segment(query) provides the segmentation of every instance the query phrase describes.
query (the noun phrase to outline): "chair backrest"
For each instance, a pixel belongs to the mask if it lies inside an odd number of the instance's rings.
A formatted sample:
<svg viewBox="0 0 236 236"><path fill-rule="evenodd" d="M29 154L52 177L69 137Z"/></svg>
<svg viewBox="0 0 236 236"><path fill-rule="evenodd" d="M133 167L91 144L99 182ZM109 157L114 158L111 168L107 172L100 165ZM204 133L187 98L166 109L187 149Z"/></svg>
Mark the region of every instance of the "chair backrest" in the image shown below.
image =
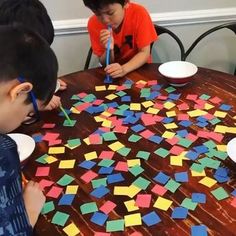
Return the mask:
<svg viewBox="0 0 236 236"><path fill-rule="evenodd" d="M186 59L198 43L204 38L210 34L221 29L226 28L233 31L235 34L236 36L236 21L232 22L231 22L220 25L212 28L208 30L199 36L192 44L185 53L184 58L185 61ZM234 74L235 76L236 74L236 68Z"/></svg>
<svg viewBox="0 0 236 236"><path fill-rule="evenodd" d="M155 29L157 33L157 35L161 36L159 35L163 34L167 34L175 40L179 47L180 51L180 56L181 60L185 60L184 59L185 52L184 47L182 42L177 35L168 29L162 26L161 26L154 24ZM152 43L151 47L151 49L153 45Z"/></svg>
<svg viewBox="0 0 236 236"><path fill-rule="evenodd" d="M177 43L180 49L181 56L181 60L183 60L185 52L184 49L184 47L181 41L178 37L177 35L176 35L171 31L164 27L158 25L154 25L156 31L158 35L164 34L165 33L171 36ZM92 56L92 49L90 46L90 49L89 49L85 64L84 69L85 70L89 68L90 61ZM152 50L153 43L151 44L151 48Z"/></svg>

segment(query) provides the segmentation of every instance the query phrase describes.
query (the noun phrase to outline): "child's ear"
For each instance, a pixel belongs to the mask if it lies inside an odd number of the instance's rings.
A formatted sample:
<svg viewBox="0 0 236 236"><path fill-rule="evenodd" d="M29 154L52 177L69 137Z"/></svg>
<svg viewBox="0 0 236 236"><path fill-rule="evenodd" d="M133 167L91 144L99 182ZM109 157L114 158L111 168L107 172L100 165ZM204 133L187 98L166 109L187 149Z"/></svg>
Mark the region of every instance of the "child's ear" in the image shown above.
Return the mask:
<svg viewBox="0 0 236 236"><path fill-rule="evenodd" d="M10 95L11 101L15 101L13 100L17 99L17 97L23 94L27 94L28 93L32 90L33 86L31 83L27 82L23 82L23 83L17 85L12 88L9 93Z"/></svg>

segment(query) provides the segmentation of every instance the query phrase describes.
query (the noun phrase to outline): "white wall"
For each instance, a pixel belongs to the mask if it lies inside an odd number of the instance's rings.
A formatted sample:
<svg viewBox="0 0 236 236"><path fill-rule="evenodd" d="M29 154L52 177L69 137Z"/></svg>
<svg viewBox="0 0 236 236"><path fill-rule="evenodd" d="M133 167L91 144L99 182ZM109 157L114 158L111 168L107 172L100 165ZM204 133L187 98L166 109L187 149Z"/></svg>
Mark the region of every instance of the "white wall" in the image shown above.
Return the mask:
<svg viewBox="0 0 236 236"><path fill-rule="evenodd" d="M177 34L183 42L186 50L194 39L206 30L212 27L231 20L236 20L236 0L180 0L176 1L170 0L137 0L135 1L145 6L149 11L154 22L167 27ZM83 6L83 0L42 0L47 9L53 21L56 34L55 40L52 46L56 53L58 58L60 67L59 74L61 75L84 69L83 68L88 50L90 45L88 36L86 29L87 18L91 15L91 12ZM230 31L222 30L206 39L205 44L200 44L188 58L188 60L193 62L200 66L211 68L228 72L233 72L236 61L236 40ZM166 36L161 36L159 41L154 45L154 62L162 62L170 60L179 59L179 53L174 42ZM97 65L97 61L93 58L92 66Z"/></svg>

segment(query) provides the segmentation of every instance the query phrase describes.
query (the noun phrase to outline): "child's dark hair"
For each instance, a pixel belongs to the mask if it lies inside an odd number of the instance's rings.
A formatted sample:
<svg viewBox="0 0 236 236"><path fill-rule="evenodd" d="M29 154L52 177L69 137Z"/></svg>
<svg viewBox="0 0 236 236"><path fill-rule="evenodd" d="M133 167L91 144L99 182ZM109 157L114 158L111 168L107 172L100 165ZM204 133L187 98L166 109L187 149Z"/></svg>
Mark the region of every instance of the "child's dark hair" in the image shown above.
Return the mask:
<svg viewBox="0 0 236 236"><path fill-rule="evenodd" d="M50 18L44 5L38 0L0 0L0 25L17 24L21 24L32 29L36 32L40 34L44 38L45 38L50 45L52 44L54 37L54 29Z"/></svg>
<svg viewBox="0 0 236 236"><path fill-rule="evenodd" d="M16 79L17 77L21 77L33 85L33 91L35 94L36 98L42 101L46 104L49 102L53 95L55 90L57 77L58 65L56 57L54 53L48 44L40 35L33 31L25 27L21 26L14 26L0 26L0 83Z"/></svg>
<svg viewBox="0 0 236 236"><path fill-rule="evenodd" d="M96 11L100 10L104 7L110 4L118 3L122 5L123 7L127 1L128 0L83 0L85 6L89 8L93 11Z"/></svg>

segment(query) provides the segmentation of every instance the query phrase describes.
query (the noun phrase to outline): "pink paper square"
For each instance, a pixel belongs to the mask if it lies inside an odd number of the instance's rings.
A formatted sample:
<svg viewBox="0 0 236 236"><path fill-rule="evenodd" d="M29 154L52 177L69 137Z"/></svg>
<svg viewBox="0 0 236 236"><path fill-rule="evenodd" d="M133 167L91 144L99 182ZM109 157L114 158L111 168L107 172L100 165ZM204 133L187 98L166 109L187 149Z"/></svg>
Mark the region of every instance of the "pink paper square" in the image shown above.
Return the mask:
<svg viewBox="0 0 236 236"><path fill-rule="evenodd" d="M154 135L154 133L149 130L146 130L142 132L141 131L140 135L145 138L147 139Z"/></svg>
<svg viewBox="0 0 236 236"><path fill-rule="evenodd" d="M177 105L177 106L180 111L187 110L189 110L189 105L187 103L183 103L179 105Z"/></svg>
<svg viewBox="0 0 236 236"><path fill-rule="evenodd" d="M91 170L90 170L88 171L83 175L80 177L85 183L88 183L92 181L90 180L92 180L98 176L99 175Z"/></svg>
<svg viewBox="0 0 236 236"><path fill-rule="evenodd" d="M178 114L177 119L181 121L185 120L189 120L189 115L187 114Z"/></svg>
<svg viewBox="0 0 236 236"><path fill-rule="evenodd" d="M53 186L46 195L47 197L58 198L61 193L63 190L64 189L59 187Z"/></svg>
<svg viewBox="0 0 236 236"><path fill-rule="evenodd" d="M127 162L119 161L115 167L114 169L118 171L128 172L128 167Z"/></svg>
<svg viewBox="0 0 236 236"><path fill-rule="evenodd" d="M113 132L119 133L126 134L128 130L128 127L124 126L116 126L113 130Z"/></svg>
<svg viewBox="0 0 236 236"><path fill-rule="evenodd" d="M36 176L48 176L49 175L50 167L38 167L36 171L35 177Z"/></svg>
<svg viewBox="0 0 236 236"><path fill-rule="evenodd" d="M148 85L156 85L157 84L157 80L150 80L149 82L148 80Z"/></svg>
<svg viewBox="0 0 236 236"><path fill-rule="evenodd" d="M87 96L88 94L84 92L82 92L76 95L80 98L83 98Z"/></svg>
<svg viewBox="0 0 236 236"><path fill-rule="evenodd" d="M41 179L39 183L41 189L44 190L44 188L52 186L54 183L55 182L44 179Z"/></svg>
<svg viewBox="0 0 236 236"><path fill-rule="evenodd" d="M97 99L91 104L99 106L100 105L104 102L104 100L98 99Z"/></svg>
<svg viewBox="0 0 236 236"><path fill-rule="evenodd" d="M108 201L106 202L99 208L100 210L101 211L105 213L105 214L109 214L117 205L111 201Z"/></svg>
<svg viewBox="0 0 236 236"><path fill-rule="evenodd" d="M151 191L156 194L162 196L167 192L167 189L164 187L160 185L156 184L152 189Z"/></svg>
<svg viewBox="0 0 236 236"><path fill-rule="evenodd" d="M186 99L194 101L198 99L197 98L198 96L194 94L191 94L187 95Z"/></svg>
<svg viewBox="0 0 236 236"><path fill-rule="evenodd" d="M95 232L94 236L110 236L112 234L108 233L100 232Z"/></svg>
<svg viewBox="0 0 236 236"><path fill-rule="evenodd" d="M61 144L62 142L62 140L60 139L56 139L58 140L51 140L48 142L48 146L52 146Z"/></svg>
<svg viewBox="0 0 236 236"><path fill-rule="evenodd" d="M43 136L42 140L47 141L56 140L59 136L61 134L57 133L52 133L48 132Z"/></svg>
<svg viewBox="0 0 236 236"><path fill-rule="evenodd" d="M146 208L149 208L150 207L151 199L152 199L152 195L150 194L138 194L136 199L135 206Z"/></svg>
<svg viewBox="0 0 236 236"><path fill-rule="evenodd" d="M54 123L46 123L41 127L45 129L50 129L54 128L56 124Z"/></svg>
<svg viewBox="0 0 236 236"><path fill-rule="evenodd" d="M187 139L193 142L194 142L199 138L197 136L191 133L189 133L186 137Z"/></svg>
<svg viewBox="0 0 236 236"><path fill-rule="evenodd" d="M82 104L81 104L75 107L78 111L83 111L87 109L87 108L91 106L91 103L84 103Z"/></svg>
<svg viewBox="0 0 236 236"><path fill-rule="evenodd" d="M181 147L177 146L173 146L170 150L170 153L176 155L178 155L182 153L185 149Z"/></svg>
<svg viewBox="0 0 236 236"><path fill-rule="evenodd" d="M115 153L112 151L102 151L100 155L99 154L99 159L112 159Z"/></svg>
<svg viewBox="0 0 236 236"><path fill-rule="evenodd" d="M91 144L101 144L102 143L102 139L100 135L98 134L91 134L93 135L89 135L89 140Z"/></svg>
<svg viewBox="0 0 236 236"><path fill-rule="evenodd" d="M179 139L176 137L174 137L170 139L166 139L166 143L167 142L173 146L179 142Z"/></svg>
<svg viewBox="0 0 236 236"><path fill-rule="evenodd" d="M214 97L210 99L210 103L211 102L215 104L219 104L222 100L218 97Z"/></svg>

